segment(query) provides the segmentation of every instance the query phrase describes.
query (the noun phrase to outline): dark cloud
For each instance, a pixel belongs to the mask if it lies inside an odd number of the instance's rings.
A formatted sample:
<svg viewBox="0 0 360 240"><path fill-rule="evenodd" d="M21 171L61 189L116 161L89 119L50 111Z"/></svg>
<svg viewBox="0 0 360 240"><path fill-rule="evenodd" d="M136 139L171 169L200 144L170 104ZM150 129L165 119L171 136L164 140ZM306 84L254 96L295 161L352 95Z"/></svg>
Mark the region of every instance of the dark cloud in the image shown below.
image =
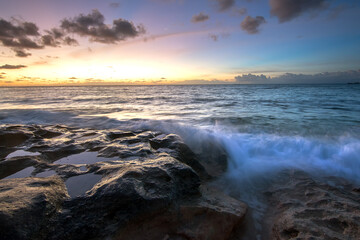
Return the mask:
<svg viewBox="0 0 360 240"><path fill-rule="evenodd" d="M13 20L12 22L4 20L5 19L0 19L0 37L1 39L6 38L15 38L27 36L36 36L40 35L38 27L33 23L29 22L22 22L16 19L11 19Z"/></svg>
<svg viewBox="0 0 360 240"><path fill-rule="evenodd" d="M42 36L42 43L46 46L57 47L62 45L77 46L78 44L77 40L66 35L62 29L55 28L51 29L53 30L47 31L46 30L47 34Z"/></svg>
<svg viewBox="0 0 360 240"><path fill-rule="evenodd" d="M78 78L75 77L71 77L68 79L74 80Z"/></svg>
<svg viewBox="0 0 360 240"><path fill-rule="evenodd" d="M32 54L24 52L27 49L39 49L43 48L39 39L40 34L39 29L34 23L21 21L13 18L10 22L0 18L0 42L3 46L8 47L14 51L18 57L26 57Z"/></svg>
<svg viewBox="0 0 360 240"><path fill-rule="evenodd" d="M297 74L287 73L275 79L276 80L280 82L301 83L310 83L308 84L317 83L339 83L356 82L360 81L360 69L358 70L343 71L335 72L328 72L315 74L311 75L301 74Z"/></svg>
<svg viewBox="0 0 360 240"><path fill-rule="evenodd" d="M109 4L110 7L115 8L119 8L120 6L120 4L116 2L113 2Z"/></svg>
<svg viewBox="0 0 360 240"><path fill-rule="evenodd" d="M13 49L13 50L16 54L17 57L26 57L31 56L31 53L28 53L23 50L19 49Z"/></svg>
<svg viewBox="0 0 360 240"><path fill-rule="evenodd" d="M28 66L22 65L12 65L7 64L0 66L0 69L19 69L27 67Z"/></svg>
<svg viewBox="0 0 360 240"><path fill-rule="evenodd" d="M63 41L64 44L67 45L71 46L75 46L79 45L78 41L76 39L69 37L65 37Z"/></svg>
<svg viewBox="0 0 360 240"><path fill-rule="evenodd" d="M270 78L269 78L262 74L260 75L254 75L250 73L246 75L246 74L240 76L236 76L235 79L236 82L239 83L251 84L252 83L256 84L257 83L268 83Z"/></svg>
<svg viewBox="0 0 360 240"><path fill-rule="evenodd" d="M52 36L56 39L62 39L60 38L64 37L65 34L64 33L61 29L55 28L50 29L52 30L46 30L47 33Z"/></svg>
<svg viewBox="0 0 360 240"><path fill-rule="evenodd" d="M306 12L311 11L318 10L326 8L328 4L328 0L274 0L269 0L269 2L271 9L271 15L278 17L280 23L284 22L289 21L301 15Z"/></svg>
<svg viewBox="0 0 360 240"><path fill-rule="evenodd" d="M43 48L43 47L33 40L28 38L25 35L24 37L12 38L6 38L0 39L1 43L2 41L3 46L9 47L17 49L39 49Z"/></svg>
<svg viewBox="0 0 360 240"><path fill-rule="evenodd" d="M218 6L217 6L219 11L224 11L229 9L235 5L235 0L214 0L216 1Z"/></svg>
<svg viewBox="0 0 360 240"><path fill-rule="evenodd" d="M235 83L254 84L338 84L352 82L360 82L360 69L356 70L333 72L327 72L315 74L298 74L288 73L281 75L277 77L267 77L264 75L256 75L250 74L238 76L235 77Z"/></svg>
<svg viewBox="0 0 360 240"><path fill-rule="evenodd" d="M212 40L216 42L217 41L218 41L219 36L214 34L210 34L209 36Z"/></svg>
<svg viewBox="0 0 360 240"><path fill-rule="evenodd" d="M103 15L97 10L93 10L90 14L86 15L81 14L75 18L62 20L60 27L44 31L44 34L40 34L39 29L35 23L23 21L13 18L9 21L0 18L0 43L4 46L9 48L14 51L17 57L27 57L32 54L27 51L37 49L42 49L46 47L58 47L62 45L66 45L75 46L79 44L77 40L73 38L74 34L85 37L88 37L90 41L105 43L115 43L140 35L146 31L142 25L135 26L132 22L122 19L115 19L112 25L110 26L104 23L105 20Z"/></svg>
<svg viewBox="0 0 360 240"><path fill-rule="evenodd" d="M250 16L248 16L241 22L241 26L242 30L243 30L250 34L255 34L259 32L259 29L260 25L266 23L265 18L261 16L257 16L254 18Z"/></svg>
<svg viewBox="0 0 360 240"><path fill-rule="evenodd" d="M199 13L199 14L193 16L191 20L191 22L195 23L207 21L209 18L209 16L208 15L203 13Z"/></svg>
<svg viewBox="0 0 360 240"><path fill-rule="evenodd" d="M42 43L46 46L50 46L55 47L59 45L60 43L57 41L56 40L53 36L49 35L45 35L41 37L42 41Z"/></svg>
<svg viewBox="0 0 360 240"><path fill-rule="evenodd" d="M69 19L64 19L61 23L61 28L68 33L77 34L84 37L89 37L90 41L96 42L107 43L114 43L135 37L145 32L144 26L140 25L136 26L131 22L120 18L113 21L112 26L109 26L104 23L105 19L103 15L99 11L95 9L90 14L86 15L81 14L75 18Z"/></svg>

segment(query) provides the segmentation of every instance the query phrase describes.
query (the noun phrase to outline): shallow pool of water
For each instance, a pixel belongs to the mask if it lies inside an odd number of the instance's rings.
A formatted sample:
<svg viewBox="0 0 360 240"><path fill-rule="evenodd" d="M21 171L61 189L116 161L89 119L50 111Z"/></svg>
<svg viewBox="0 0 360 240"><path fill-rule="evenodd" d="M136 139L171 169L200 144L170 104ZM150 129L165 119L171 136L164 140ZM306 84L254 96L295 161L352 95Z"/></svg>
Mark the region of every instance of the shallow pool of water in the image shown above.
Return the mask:
<svg viewBox="0 0 360 240"><path fill-rule="evenodd" d="M71 198L72 198L83 195L89 190L98 182L101 180L101 175L97 175L93 173L89 173L91 174L86 174L69 178L70 179L67 179L65 183L68 190L68 192Z"/></svg>

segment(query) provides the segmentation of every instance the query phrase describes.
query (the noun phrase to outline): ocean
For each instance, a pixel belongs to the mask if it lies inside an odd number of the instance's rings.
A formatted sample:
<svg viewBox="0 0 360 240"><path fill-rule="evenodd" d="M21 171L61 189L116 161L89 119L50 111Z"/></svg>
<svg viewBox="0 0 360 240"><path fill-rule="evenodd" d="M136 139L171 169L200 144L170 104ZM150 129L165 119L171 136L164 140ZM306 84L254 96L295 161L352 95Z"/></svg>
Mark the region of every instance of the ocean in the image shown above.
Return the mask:
<svg viewBox="0 0 360 240"><path fill-rule="evenodd" d="M110 128L135 130L144 129L179 134L194 152L201 155L212 143L221 145L226 152L228 161L228 169L219 181L233 196L239 193L239 197L254 208L260 209L256 194L269 179L281 169L292 168L299 169L315 176L329 176L342 177L354 184L360 184L360 85L197 85L195 86L104 86L48 87L22 87L0 88L0 124L19 124L62 125L100 129Z"/></svg>
<svg viewBox="0 0 360 240"><path fill-rule="evenodd" d="M223 145L234 168L254 168L258 170L289 165L343 177L360 184L360 85L197 85L195 86L99 86L53 87L22 87L0 88L0 124L41 124L50 125L61 124L72 126L104 129L108 128L129 129L147 129L179 134L194 151L207 139L215 140Z"/></svg>

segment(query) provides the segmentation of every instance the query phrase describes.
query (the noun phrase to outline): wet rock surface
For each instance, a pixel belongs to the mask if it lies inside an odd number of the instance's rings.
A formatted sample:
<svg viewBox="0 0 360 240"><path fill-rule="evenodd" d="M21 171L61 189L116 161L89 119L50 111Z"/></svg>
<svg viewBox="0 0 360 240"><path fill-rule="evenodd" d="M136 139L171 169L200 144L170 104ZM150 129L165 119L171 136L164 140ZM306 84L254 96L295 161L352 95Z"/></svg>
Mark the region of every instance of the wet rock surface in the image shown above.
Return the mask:
<svg viewBox="0 0 360 240"><path fill-rule="evenodd" d="M225 153L220 145L205 145L198 152L208 151L200 156L194 153L177 135L148 131L135 131L80 129L63 126L35 126L8 125L0 127L0 239L176 239L255 239L261 235L261 239L357 239L360 234L360 190L344 180L337 178L315 178L304 172L295 170L287 170L279 173L270 183L263 196L268 207L263 219L261 233L243 234L252 230L246 204L227 195L215 187L213 180L225 172L227 166Z"/></svg>
<svg viewBox="0 0 360 240"><path fill-rule="evenodd" d="M266 238L277 239L359 239L360 233L360 193L344 180L336 178L330 178L316 179L303 172L294 170L281 172L277 180L273 182L271 187L266 194L269 202L269 210L267 222L268 232Z"/></svg>
<svg viewBox="0 0 360 240"><path fill-rule="evenodd" d="M139 234L136 227L142 225L149 239L216 239L227 239L236 226L241 223L246 212L245 204L222 193L205 187L211 176L193 152L182 142L181 138L173 134L165 135L157 132L145 131L130 132L117 130L100 130L71 128L64 126L29 126L14 125L0 127L0 144L3 149L0 162L0 239L104 239L108 237L115 239L145 239L143 233ZM8 154L18 151L13 157Z"/></svg>
<svg viewBox="0 0 360 240"><path fill-rule="evenodd" d="M62 208L63 201L68 197L64 182L58 177L51 177L47 178L23 178L14 180L10 179L0 181L0 239L43 239L48 235L49 229L49 224L56 216Z"/></svg>
<svg viewBox="0 0 360 240"><path fill-rule="evenodd" d="M205 239L209 240L224 239L229 239L231 234L243 221L247 208L245 204L226 195L217 189L206 186L200 187L201 197L197 198L188 199L179 203L175 203L170 207L164 211L157 212L151 216L145 216L134 221L125 228L120 230L114 237L114 239L134 240L141 239L147 240L154 239Z"/></svg>

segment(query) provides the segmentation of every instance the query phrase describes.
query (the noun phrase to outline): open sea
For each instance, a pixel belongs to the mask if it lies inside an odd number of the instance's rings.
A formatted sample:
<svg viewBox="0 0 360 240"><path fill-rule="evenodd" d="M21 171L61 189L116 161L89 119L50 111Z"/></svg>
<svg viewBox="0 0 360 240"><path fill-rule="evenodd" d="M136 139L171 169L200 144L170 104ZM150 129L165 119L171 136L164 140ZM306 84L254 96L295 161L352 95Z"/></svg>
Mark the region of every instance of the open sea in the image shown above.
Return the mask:
<svg viewBox="0 0 360 240"><path fill-rule="evenodd" d="M135 130L139 128L179 134L193 151L199 154L205 151L211 142L221 145L226 151L228 158L228 170L223 177L230 192L236 188L243 194L239 197L255 208L257 203L252 192L257 191L270 177L281 169L290 168L300 169L316 176L334 176L344 178L354 184L360 184L360 85L199 85L197 86L92 86L70 87L22 87L0 88L0 124L38 124L53 125L58 124L99 129L113 128Z"/></svg>
<svg viewBox="0 0 360 240"><path fill-rule="evenodd" d="M314 171L320 170L332 175L343 177L360 184L360 85L198 85L196 86L95 86L73 87L22 87L0 88L0 124L41 124L50 125L61 124L78 127L132 129L148 129L179 134L194 152L207 139L215 140L223 145L234 168L240 168L247 172L253 168L257 171L264 171L289 165Z"/></svg>

